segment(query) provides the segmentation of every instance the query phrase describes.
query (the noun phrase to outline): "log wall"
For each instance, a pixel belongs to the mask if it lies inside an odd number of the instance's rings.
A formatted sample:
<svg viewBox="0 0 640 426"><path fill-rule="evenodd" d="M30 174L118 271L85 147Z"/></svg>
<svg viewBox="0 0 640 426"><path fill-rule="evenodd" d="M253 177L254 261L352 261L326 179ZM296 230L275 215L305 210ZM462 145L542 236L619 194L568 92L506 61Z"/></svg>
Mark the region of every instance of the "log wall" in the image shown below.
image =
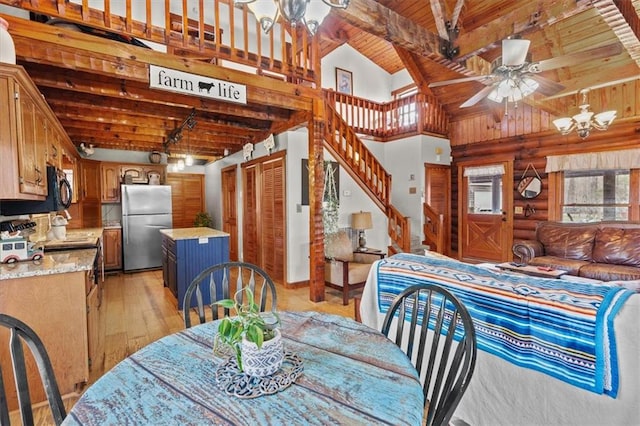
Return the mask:
<svg viewBox="0 0 640 426"><path fill-rule="evenodd" d="M574 133L563 137L556 131L548 131L531 134L481 141L462 145L458 140L451 139L453 160L452 171L452 250L457 253L458 215L458 196L457 165L459 161L471 158L485 158L489 159L498 155L510 154L514 156L514 189L529 163L535 167L542 179L542 193L534 199L524 199L517 192L513 192L514 207L532 207L536 211L526 218L524 214L514 215L513 234L514 239L533 238L536 222L547 220L549 207L555 200L549 200L549 180L545 171L546 156L639 148L640 144L640 117L615 122L607 131L600 132L595 129L588 138L582 140ZM459 128L459 123L454 123L454 134L468 134ZM479 126L476 132L481 133L484 128ZM632 191L639 192L640 188L632 188ZM468 122L463 126L469 126Z"/></svg>

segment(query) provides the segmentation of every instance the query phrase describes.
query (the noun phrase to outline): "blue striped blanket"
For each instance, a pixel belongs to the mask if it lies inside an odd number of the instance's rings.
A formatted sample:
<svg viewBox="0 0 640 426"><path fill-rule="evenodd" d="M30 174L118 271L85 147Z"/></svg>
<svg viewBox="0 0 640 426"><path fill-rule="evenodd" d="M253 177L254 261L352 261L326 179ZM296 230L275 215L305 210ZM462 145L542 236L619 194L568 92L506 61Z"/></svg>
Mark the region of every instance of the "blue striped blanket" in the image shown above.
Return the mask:
<svg viewBox="0 0 640 426"><path fill-rule="evenodd" d="M496 272L436 254L424 256L397 254L379 262L376 270L378 287L378 305L380 313L385 314L395 297L403 290L412 285L427 282L439 284L453 292L467 308L473 319L477 337L478 348L502 358L514 364L539 371L581 388L615 398L618 390L618 369L613 320L623 304L632 293L623 287L575 283L559 279L546 279Z"/></svg>

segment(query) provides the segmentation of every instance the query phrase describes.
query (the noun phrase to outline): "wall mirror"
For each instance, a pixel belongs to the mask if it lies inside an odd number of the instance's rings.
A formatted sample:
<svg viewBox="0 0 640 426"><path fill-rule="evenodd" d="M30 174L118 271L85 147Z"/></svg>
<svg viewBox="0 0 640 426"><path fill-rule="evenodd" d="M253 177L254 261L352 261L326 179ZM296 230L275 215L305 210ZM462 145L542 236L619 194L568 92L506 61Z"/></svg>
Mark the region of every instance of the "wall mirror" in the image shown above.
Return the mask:
<svg viewBox="0 0 640 426"><path fill-rule="evenodd" d="M531 199L537 197L541 193L542 187L542 179L533 165L529 163L526 168L517 186L516 190L523 198L527 199ZM532 169L534 175L527 176L528 169Z"/></svg>
<svg viewBox="0 0 640 426"><path fill-rule="evenodd" d="M527 199L531 199L536 197L540 194L542 186L541 179L535 176L529 176L521 179L517 187L518 192L523 198Z"/></svg>

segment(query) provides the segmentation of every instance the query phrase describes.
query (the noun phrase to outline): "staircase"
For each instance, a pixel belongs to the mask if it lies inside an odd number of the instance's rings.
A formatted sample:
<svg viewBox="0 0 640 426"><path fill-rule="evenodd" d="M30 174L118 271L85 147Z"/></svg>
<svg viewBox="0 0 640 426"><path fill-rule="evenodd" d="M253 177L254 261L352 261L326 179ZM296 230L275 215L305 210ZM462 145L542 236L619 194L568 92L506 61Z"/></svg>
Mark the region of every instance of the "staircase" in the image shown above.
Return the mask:
<svg viewBox="0 0 640 426"><path fill-rule="evenodd" d="M323 139L325 148L330 151L337 161L368 195L374 202L386 215L388 219L388 230L391 240L391 244L388 248L389 254L411 251L410 224L408 218L404 216L390 203L391 176L363 143L352 128L338 113L335 108L335 100L332 95L333 92L327 92L325 99L325 122Z"/></svg>

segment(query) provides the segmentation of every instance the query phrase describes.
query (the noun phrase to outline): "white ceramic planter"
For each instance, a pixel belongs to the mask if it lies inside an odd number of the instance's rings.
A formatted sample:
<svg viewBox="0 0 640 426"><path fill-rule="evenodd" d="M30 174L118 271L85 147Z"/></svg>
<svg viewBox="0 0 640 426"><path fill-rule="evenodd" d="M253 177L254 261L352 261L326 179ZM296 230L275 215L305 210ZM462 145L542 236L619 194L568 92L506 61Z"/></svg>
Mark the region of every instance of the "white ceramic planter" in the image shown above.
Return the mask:
<svg viewBox="0 0 640 426"><path fill-rule="evenodd" d="M263 343L262 347L258 349L256 344L243 338L241 345L241 355L243 367L243 371L250 376L256 376L260 377L270 375L278 371L282 364L284 356L283 343L281 337L280 329L276 329L274 338Z"/></svg>
<svg viewBox="0 0 640 426"><path fill-rule="evenodd" d="M4 19L0 17L0 62L12 64L16 64L15 46L12 38L8 31L8 22Z"/></svg>

